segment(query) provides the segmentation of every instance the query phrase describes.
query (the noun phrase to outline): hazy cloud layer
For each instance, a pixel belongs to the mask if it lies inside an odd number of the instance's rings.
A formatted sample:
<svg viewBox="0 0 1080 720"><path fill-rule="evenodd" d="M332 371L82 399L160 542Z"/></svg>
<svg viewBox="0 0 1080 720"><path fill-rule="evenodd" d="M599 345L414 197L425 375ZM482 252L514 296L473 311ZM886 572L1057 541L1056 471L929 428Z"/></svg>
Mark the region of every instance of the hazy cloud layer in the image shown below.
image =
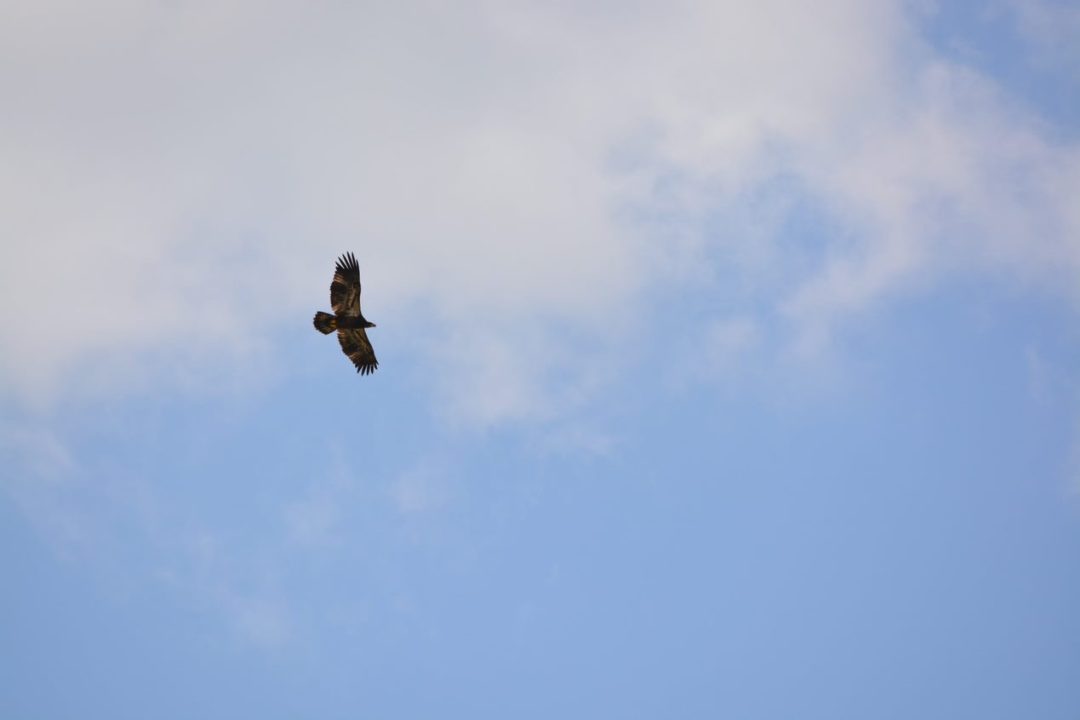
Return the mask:
<svg viewBox="0 0 1080 720"><path fill-rule="evenodd" d="M839 320L953 271L985 271L1058 289L1072 299L1080 261L1080 152L1011 101L1007 92L973 71L942 61L922 43L904 2L770 0L601 7L521 3L417 3L378 7L273 3L14 3L0 10L0 74L8 106L0 121L3 247L0 253L0 364L5 394L30 408L151 383L205 383L221 376L261 377L279 371L264 351L286 327L302 333L312 311L323 305L333 256L351 248L361 260L371 314L386 340L405 342L410 327L430 331L415 348L440 369L437 384L452 415L480 425L551 414L581 401L606 373L634 359L650 296L663 287L728 282L731 309L701 331L716 353L751 352L766 325L786 349L814 353L829 343ZM793 253L781 240L794 205L813 207L822 226L820 248ZM1046 35L1042 6L1023 15L1033 42Z"/></svg>

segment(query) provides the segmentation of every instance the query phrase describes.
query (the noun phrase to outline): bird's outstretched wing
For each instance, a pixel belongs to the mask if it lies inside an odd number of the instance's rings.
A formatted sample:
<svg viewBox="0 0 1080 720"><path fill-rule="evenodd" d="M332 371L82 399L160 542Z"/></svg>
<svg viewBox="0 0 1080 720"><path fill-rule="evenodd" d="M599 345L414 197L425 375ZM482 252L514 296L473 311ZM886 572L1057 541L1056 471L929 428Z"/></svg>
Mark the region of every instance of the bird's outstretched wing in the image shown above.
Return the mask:
<svg viewBox="0 0 1080 720"><path fill-rule="evenodd" d="M358 264L353 254L349 252L338 259L336 264L334 277L330 288L331 306L335 314L345 316L360 316L360 299L361 287Z"/></svg>
<svg viewBox="0 0 1080 720"><path fill-rule="evenodd" d="M353 363L360 374L365 375L372 373L377 369L378 363L372 346L363 328L356 329L338 329L338 338L344 353Z"/></svg>

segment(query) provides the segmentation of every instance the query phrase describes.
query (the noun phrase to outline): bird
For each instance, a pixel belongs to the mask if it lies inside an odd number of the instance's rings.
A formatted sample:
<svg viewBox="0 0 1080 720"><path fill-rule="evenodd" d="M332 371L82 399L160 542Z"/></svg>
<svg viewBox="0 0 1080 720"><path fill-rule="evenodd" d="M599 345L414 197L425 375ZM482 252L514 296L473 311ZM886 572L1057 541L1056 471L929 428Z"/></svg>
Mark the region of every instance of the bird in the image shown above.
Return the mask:
<svg viewBox="0 0 1080 720"><path fill-rule="evenodd" d="M314 327L320 332L327 335L336 330L343 353L352 361L360 375L372 374L378 367L378 362L366 332L366 328L375 328L375 324L365 319L360 308L361 287L358 264L352 251L338 257L330 290L330 300L333 314L321 311L314 315Z"/></svg>

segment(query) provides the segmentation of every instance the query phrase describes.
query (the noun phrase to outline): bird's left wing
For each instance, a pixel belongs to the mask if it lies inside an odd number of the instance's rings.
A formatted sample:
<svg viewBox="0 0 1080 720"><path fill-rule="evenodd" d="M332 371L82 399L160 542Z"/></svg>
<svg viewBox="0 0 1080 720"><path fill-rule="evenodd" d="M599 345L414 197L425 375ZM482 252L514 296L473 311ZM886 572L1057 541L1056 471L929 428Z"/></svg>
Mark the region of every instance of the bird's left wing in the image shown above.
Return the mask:
<svg viewBox="0 0 1080 720"><path fill-rule="evenodd" d="M372 346L363 328L338 330L338 338L344 354L351 360L360 374L365 375L372 373L377 369L378 363Z"/></svg>

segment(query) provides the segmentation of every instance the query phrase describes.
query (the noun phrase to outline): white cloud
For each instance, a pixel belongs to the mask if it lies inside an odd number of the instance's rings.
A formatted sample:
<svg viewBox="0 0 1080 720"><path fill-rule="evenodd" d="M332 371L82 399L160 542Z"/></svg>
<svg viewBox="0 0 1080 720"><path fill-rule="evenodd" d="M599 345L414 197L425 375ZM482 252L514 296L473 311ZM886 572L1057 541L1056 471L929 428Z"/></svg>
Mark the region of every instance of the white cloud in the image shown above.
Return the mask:
<svg viewBox="0 0 1080 720"><path fill-rule="evenodd" d="M930 64L921 69L907 109L895 101L895 114L868 126L865 133L850 138L823 161L805 167L805 173L834 210L855 232L856 239L831 250L822 271L805 282L783 307L803 328L805 342L813 345L827 338L829 324L845 313L866 309L886 294L926 285L946 273L987 271L1052 288L1075 300L1075 283L1080 267L1080 216L1065 196L1080 190L1080 147L1055 147L1038 135L1038 122L1011 108L995 87L982 78L955 66Z"/></svg>
<svg viewBox="0 0 1080 720"><path fill-rule="evenodd" d="M452 415L479 425L558 414L603 382L601 363L633 354L655 288L699 276L718 247L746 287L727 311L751 315L753 307L783 308L802 348L827 344L837 321L939 273L972 263L1065 287L1075 279L1080 238L1078 149L1057 144L984 78L937 62L914 34L900 2L774 1L581 6L534 3L400 4L385 6L178 3L14 4L0 11L0 78L8 92L0 133L3 247L0 251L0 373L5 393L32 407L49 408L64 399L164 381L200 382L222 367L260 376L272 332L324 304L329 266L336 253L352 248L362 260L370 312L381 328L421 325L434 334L424 346ZM818 263L794 262L762 219L742 209L718 232L705 221L720 208L733 208L780 175L792 177L834 217L838 231ZM584 355L570 338L588 339Z"/></svg>

